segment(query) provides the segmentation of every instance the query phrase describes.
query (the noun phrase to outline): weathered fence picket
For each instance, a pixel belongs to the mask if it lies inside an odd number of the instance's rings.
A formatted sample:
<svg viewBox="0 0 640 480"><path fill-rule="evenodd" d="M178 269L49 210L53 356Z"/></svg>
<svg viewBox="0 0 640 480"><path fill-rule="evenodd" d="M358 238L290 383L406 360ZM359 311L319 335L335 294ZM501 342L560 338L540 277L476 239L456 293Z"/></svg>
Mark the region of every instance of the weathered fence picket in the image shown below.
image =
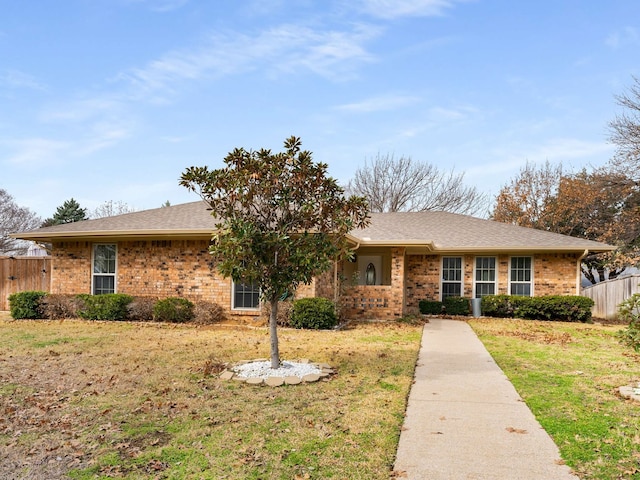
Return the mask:
<svg viewBox="0 0 640 480"><path fill-rule="evenodd" d="M640 275L636 274L602 282L582 289L582 295L591 298L595 304L592 310L593 317L597 318L614 319L617 317L617 309L618 305L635 293L640 293Z"/></svg>
<svg viewBox="0 0 640 480"><path fill-rule="evenodd" d="M8 297L13 293L24 291L36 290L49 292L51 279L51 257L24 256L14 257L0 256L0 310L9 310L9 304Z"/></svg>

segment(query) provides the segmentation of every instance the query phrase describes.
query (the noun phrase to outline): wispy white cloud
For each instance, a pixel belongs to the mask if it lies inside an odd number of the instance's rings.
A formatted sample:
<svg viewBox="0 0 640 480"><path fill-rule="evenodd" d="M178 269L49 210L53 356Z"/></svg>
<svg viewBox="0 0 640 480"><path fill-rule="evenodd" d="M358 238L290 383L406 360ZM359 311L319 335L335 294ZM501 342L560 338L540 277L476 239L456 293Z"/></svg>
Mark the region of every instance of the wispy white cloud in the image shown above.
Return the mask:
<svg viewBox="0 0 640 480"><path fill-rule="evenodd" d="M543 162L547 160L554 163L559 162L569 162L586 158L598 156L602 156L607 159L614 150L612 145L606 142L588 141L572 138L554 138L528 152L523 152L524 154L519 158L525 158L533 162Z"/></svg>
<svg viewBox="0 0 640 480"><path fill-rule="evenodd" d="M74 139L68 143L73 145L66 154L71 157L81 157L104 149L116 144L132 135L136 127L130 113L126 108L124 100L120 99L113 93L99 93L92 97L85 95L81 98L53 105L49 105L40 112L38 119L47 124L60 126L66 130L64 135Z"/></svg>
<svg viewBox="0 0 640 480"><path fill-rule="evenodd" d="M33 76L18 70L11 69L0 71L0 87L15 88L24 88L36 90L45 90L47 87Z"/></svg>
<svg viewBox="0 0 640 480"><path fill-rule="evenodd" d="M44 108L39 115L39 120L47 123L72 122L86 122L97 117L112 116L123 110L123 103L114 96L109 94L99 94L94 96L82 98L54 105L50 105Z"/></svg>
<svg viewBox="0 0 640 480"><path fill-rule="evenodd" d="M366 43L380 34L380 28L366 25L356 25L346 31L332 30L326 31L291 25L283 25L262 32L254 36L231 33L214 35L205 45L189 50L176 50L150 62L146 65L120 74L119 79L129 82L136 96L157 99L176 90L181 82L214 78L260 70L266 71L268 75L297 74L304 70L336 81L350 76L361 63L373 61L373 56L365 48Z"/></svg>
<svg viewBox="0 0 640 480"><path fill-rule="evenodd" d="M15 153L8 155L7 159L8 163L19 165L25 168L48 166L53 166L60 157L60 153L65 151L69 148L70 144L65 141L54 140L38 137L25 139L8 141L2 143L9 149Z"/></svg>
<svg viewBox="0 0 640 480"><path fill-rule="evenodd" d="M611 48L616 49L631 45L631 46L635 46L640 45L640 34L636 28L632 27L625 27L612 33L605 39L605 44Z"/></svg>
<svg viewBox="0 0 640 480"><path fill-rule="evenodd" d="M114 145L131 136L134 127L123 122L111 122L104 120L97 120L79 129L71 127L67 135L59 135L55 138L39 137L16 139L0 142L1 146L9 152L6 156L7 162L27 169L41 167L55 167L68 162L71 160L85 157Z"/></svg>
<svg viewBox="0 0 640 480"><path fill-rule="evenodd" d="M370 98L357 102L340 105L334 108L337 110L355 113L368 113L380 111L387 111L396 110L408 106L414 105L422 100L420 97L408 95L383 95Z"/></svg>
<svg viewBox="0 0 640 480"><path fill-rule="evenodd" d="M443 125L467 121L477 116L480 111L476 108L472 106L465 106L449 107L435 106L428 109L426 117L420 122L413 125L403 127L398 136L402 138L409 138L416 137L443 126Z"/></svg>
<svg viewBox="0 0 640 480"><path fill-rule="evenodd" d="M432 120L440 122L458 121L465 120L478 113L479 111L477 108L469 106L451 107L443 107L437 106L432 108L428 111Z"/></svg>
<svg viewBox="0 0 640 480"><path fill-rule="evenodd" d="M609 158L613 152L613 146L604 142L589 141L573 138L555 138L536 146L504 146L500 148L494 149L494 156L496 160L483 162L467 169L467 173L471 178L478 177L486 178L495 177L506 178L507 173L514 177L522 167L528 162L536 164L542 164L547 161L553 164L562 164L567 171L588 166L589 162Z"/></svg>
<svg viewBox="0 0 640 480"><path fill-rule="evenodd" d="M359 0L351 4L356 8L369 15L380 18L391 19L402 17L414 17L437 16L443 15L445 11L453 7L457 4L469 0Z"/></svg>
<svg viewBox="0 0 640 480"><path fill-rule="evenodd" d="M176 10L182 7L187 4L189 0L123 0L128 4L137 4L142 5L148 8L149 10L162 13Z"/></svg>

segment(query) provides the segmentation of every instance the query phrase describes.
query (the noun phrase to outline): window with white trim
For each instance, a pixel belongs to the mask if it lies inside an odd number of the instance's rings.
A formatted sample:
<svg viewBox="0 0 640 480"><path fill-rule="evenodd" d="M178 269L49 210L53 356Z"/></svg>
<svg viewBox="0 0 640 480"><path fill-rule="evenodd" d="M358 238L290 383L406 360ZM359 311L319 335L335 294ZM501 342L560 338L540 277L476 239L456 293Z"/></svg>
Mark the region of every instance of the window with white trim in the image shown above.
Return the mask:
<svg viewBox="0 0 640 480"><path fill-rule="evenodd" d="M462 296L462 257L442 257L442 282L441 295L442 299L453 296Z"/></svg>
<svg viewBox="0 0 640 480"><path fill-rule="evenodd" d="M257 282L237 282L233 281L233 309L252 310L258 309L260 306L260 289Z"/></svg>
<svg viewBox="0 0 640 480"><path fill-rule="evenodd" d="M116 293L116 262L117 248L115 244L97 244L93 246L92 273L92 291L93 295Z"/></svg>
<svg viewBox="0 0 640 480"><path fill-rule="evenodd" d="M476 257L475 262L475 291L474 298L480 298L487 295L494 295L496 291L496 257Z"/></svg>
<svg viewBox="0 0 640 480"><path fill-rule="evenodd" d="M532 262L532 257L511 257L510 262L510 295L528 296L532 296L532 281L533 277Z"/></svg>

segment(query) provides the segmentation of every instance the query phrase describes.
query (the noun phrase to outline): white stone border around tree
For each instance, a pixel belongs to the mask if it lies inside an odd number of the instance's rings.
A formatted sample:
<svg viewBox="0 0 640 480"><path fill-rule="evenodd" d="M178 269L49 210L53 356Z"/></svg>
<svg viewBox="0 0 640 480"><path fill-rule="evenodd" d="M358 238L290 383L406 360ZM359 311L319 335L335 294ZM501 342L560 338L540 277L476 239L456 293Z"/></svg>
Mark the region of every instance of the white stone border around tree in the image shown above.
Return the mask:
<svg viewBox="0 0 640 480"><path fill-rule="evenodd" d="M640 383L637 387L629 386L622 386L618 388L618 390L621 396L626 399L630 399L635 401L640 402Z"/></svg>
<svg viewBox="0 0 640 480"><path fill-rule="evenodd" d="M219 374L219 379L226 381L233 380L251 385L265 385L273 387L277 387L285 385L295 385L313 383L329 378L336 373L334 368L325 363L315 363L311 362L307 359L301 359L293 361L282 361L283 368L290 369L290 374L282 375L283 372L274 372L269 368L273 372L266 372L256 369L256 373L252 374L250 369L242 375L237 372L245 367L260 363L261 365L270 362L266 359L255 359L257 360L244 361L227 368Z"/></svg>

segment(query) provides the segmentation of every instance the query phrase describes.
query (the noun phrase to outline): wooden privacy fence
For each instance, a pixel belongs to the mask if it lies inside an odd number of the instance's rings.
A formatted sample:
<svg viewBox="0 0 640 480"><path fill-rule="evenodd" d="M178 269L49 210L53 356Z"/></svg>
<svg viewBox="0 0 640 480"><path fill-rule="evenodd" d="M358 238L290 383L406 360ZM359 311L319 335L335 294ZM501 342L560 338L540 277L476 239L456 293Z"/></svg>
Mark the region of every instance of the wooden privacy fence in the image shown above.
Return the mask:
<svg viewBox="0 0 640 480"><path fill-rule="evenodd" d="M18 292L36 290L49 292L51 279L51 257L48 256L44 257L30 256L12 257L0 256L0 310L9 310L9 303L8 299L9 295Z"/></svg>
<svg viewBox="0 0 640 480"><path fill-rule="evenodd" d="M634 275L608 280L582 289L582 295L591 298L595 304L592 310L592 313L595 318L616 319L617 315L617 309L618 305L635 293L640 293L640 275Z"/></svg>

